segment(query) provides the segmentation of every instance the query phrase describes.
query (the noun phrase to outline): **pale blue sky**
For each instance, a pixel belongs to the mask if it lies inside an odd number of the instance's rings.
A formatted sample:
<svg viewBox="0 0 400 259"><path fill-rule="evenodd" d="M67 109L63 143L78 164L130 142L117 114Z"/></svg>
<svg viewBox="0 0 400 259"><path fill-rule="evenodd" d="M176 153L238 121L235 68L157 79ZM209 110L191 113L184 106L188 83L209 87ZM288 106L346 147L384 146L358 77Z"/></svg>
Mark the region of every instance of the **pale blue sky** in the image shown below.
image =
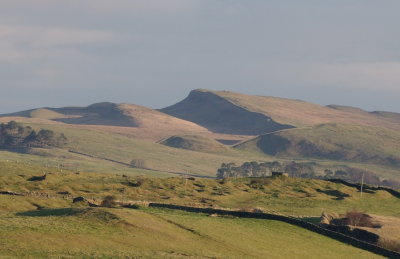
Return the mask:
<svg viewBox="0 0 400 259"><path fill-rule="evenodd" d="M338 104L358 106L370 110L388 110L400 112L400 1L396 0L246 0L62 0L1 0L0 21L0 113L45 106L86 105L99 101L128 102L159 108L175 103L185 97L191 89L202 88L301 99L321 104Z"/></svg>

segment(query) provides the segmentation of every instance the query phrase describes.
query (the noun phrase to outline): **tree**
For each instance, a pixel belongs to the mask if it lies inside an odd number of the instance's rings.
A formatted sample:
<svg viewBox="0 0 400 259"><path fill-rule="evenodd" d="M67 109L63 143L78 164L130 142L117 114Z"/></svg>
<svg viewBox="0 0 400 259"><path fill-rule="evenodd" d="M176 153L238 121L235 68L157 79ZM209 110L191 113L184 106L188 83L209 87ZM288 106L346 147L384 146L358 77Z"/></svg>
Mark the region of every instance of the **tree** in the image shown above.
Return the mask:
<svg viewBox="0 0 400 259"><path fill-rule="evenodd" d="M138 168L145 168L145 161L142 159L132 159L130 163L131 167Z"/></svg>

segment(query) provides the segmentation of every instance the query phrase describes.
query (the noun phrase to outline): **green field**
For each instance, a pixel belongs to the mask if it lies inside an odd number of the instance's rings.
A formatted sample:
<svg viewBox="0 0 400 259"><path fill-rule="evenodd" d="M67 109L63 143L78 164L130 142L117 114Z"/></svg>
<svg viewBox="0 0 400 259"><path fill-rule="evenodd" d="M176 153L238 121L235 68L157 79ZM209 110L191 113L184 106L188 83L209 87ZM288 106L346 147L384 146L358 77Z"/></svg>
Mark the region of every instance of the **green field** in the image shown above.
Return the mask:
<svg viewBox="0 0 400 259"><path fill-rule="evenodd" d="M156 170L163 171L171 171L214 176L218 167L224 162L231 162L242 163L251 159L265 159L264 155L251 155L250 158L248 153L226 148L222 150L215 150L219 153L210 153L200 152L169 147L161 144L113 133L97 130L93 130L71 127L65 127L58 125L36 124L28 124L36 129L44 128L64 133L67 137L69 142L63 150L40 150L45 155L36 160L45 160L49 155L52 160L64 160L66 164L70 159L79 161L80 170L94 169L93 171L105 171L109 173L110 163L99 159L92 161L86 157L78 156L73 156L69 153L65 153L67 149L77 151L95 156L99 158L106 158L128 163L134 159L140 159L144 161L146 167ZM12 154L4 154L3 159L8 159L12 160ZM91 162L95 162L99 166L94 166ZM120 168L121 166L113 164ZM21 160L25 159L21 156ZM104 168L101 167L105 164Z"/></svg>
<svg viewBox="0 0 400 259"><path fill-rule="evenodd" d="M223 183L219 180L203 179L188 180L180 177L160 178L152 178L100 173L88 173L82 172L78 174L72 171L62 171L56 168L45 168L38 166L33 167L28 165L9 162L0 162L0 189L19 193L36 191L57 197L59 192L69 192L73 197L80 196L100 200L107 195L114 195L122 201L135 201L139 200L191 205L192 204L208 206L215 205L228 208L247 209L259 207L266 211L275 212L290 215L313 217L319 217L324 211L342 213L352 209L356 209L375 214L382 215L400 217L400 200L385 191L365 192L362 196L357 189L339 184L318 180L295 178L270 178L257 180L251 179L233 179ZM30 177L44 172L49 173L45 181L39 182L32 182L26 180Z"/></svg>
<svg viewBox="0 0 400 259"><path fill-rule="evenodd" d="M343 212L356 208L370 213L400 217L400 200L383 191L360 194L356 189L337 184L316 180L285 178L265 179L261 182L255 182L250 179L235 179L225 182L210 179L160 178L152 178L132 176L123 176L119 174L77 172L50 167L3 161L0 165L0 191L23 193L27 196L0 195L0 258L290 258L380 258L375 255L292 225L276 221L225 217L212 217L208 215L142 207L138 209L118 208L90 208L84 202L72 204L72 197L82 196L95 201L100 201L107 195L114 195L120 202L143 201L164 202L172 204L214 206L247 210L259 207L265 211L297 216L318 217L322 211L335 212ZM29 177L42 175L43 171L48 174L45 180L36 182L28 181Z"/></svg>
<svg viewBox="0 0 400 259"><path fill-rule="evenodd" d="M27 211L16 213L12 211L0 213L0 258L7 258L290 258L355 258L359 257L368 258L380 258L380 257L294 226L276 221L232 218L218 218L201 215L164 210L146 209L137 210L127 209L91 209L79 208L73 209L54 209Z"/></svg>
<svg viewBox="0 0 400 259"><path fill-rule="evenodd" d="M28 124L36 129L44 128L65 133L69 140L68 145L61 149L35 149L29 154L24 154L5 151L0 151L1 159L56 167L60 166L71 170L125 174L130 175L143 175L161 177L174 176L166 172L180 172L200 175L215 176L217 170L222 163L234 162L239 165L247 161L274 161L289 162L293 160L302 161L312 161L316 163L315 170L317 174L322 174L325 168L333 169L348 166L361 169L367 169L384 178L399 179L398 170L394 167L368 163L344 161L337 161L320 158L304 157L299 154L291 154L292 157L281 156L275 157L262 152L253 141L249 141L235 149L228 147L223 148L219 145L213 150L203 150L195 151L170 147L147 140L142 140L120 134L107 132L97 129L87 129L71 126L66 126L42 124ZM134 159L142 160L145 167L153 170L143 170L104 160L104 158L129 163ZM188 140L196 149L200 145L195 141L201 141L200 146L207 142L201 137L190 136ZM94 156L90 157L68 152L69 149ZM296 135L295 132L302 132L301 128L281 133ZM383 142L381 149L388 149L390 145ZM375 152L372 148L369 152Z"/></svg>

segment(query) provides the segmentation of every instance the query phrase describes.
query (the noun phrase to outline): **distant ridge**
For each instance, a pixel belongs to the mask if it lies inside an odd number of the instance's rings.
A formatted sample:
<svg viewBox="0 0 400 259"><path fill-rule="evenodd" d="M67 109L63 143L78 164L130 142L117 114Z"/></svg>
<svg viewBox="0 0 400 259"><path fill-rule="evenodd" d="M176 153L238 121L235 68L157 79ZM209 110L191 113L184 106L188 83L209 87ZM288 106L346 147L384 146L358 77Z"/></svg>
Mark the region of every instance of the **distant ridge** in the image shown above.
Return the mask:
<svg viewBox="0 0 400 259"><path fill-rule="evenodd" d="M299 128L261 135L251 140L235 145L235 149L259 151L269 155L289 158L294 157L306 159L310 158L372 163L396 167L400 167L400 154L396 151L400 149L400 132L377 127L368 127L356 125L340 124L322 124L306 128Z"/></svg>
<svg viewBox="0 0 400 259"><path fill-rule="evenodd" d="M0 115L2 117L18 117L37 118L41 118L72 124L99 125L126 126L134 127L138 125L133 118L125 115L123 111L119 108L117 104L108 102L102 102L93 104L86 107L75 107L53 108L44 108L24 111L15 113Z"/></svg>
<svg viewBox="0 0 400 259"><path fill-rule="evenodd" d="M221 131L228 132L229 128L238 128L241 135L244 131L248 133L263 134L287 128L300 127L307 127L324 123L339 123L380 127L396 130L400 130L400 114L388 112L369 112L358 108L338 105L332 105L324 106L299 100L276 97L251 95L243 94L227 91L215 91L200 89L192 91L186 99L174 105L168 107L160 110L171 115L195 122L214 131ZM229 116L231 110L240 110L240 113ZM241 119L250 114L254 116L249 119ZM266 120L271 123L267 125Z"/></svg>
<svg viewBox="0 0 400 259"><path fill-rule="evenodd" d="M294 127L292 126L278 123L266 115L246 109L234 104L214 93L215 92L200 89L191 91L188 97L176 104L160 110L165 113L185 120L191 121L204 127L214 132L228 134L252 135L256 135Z"/></svg>

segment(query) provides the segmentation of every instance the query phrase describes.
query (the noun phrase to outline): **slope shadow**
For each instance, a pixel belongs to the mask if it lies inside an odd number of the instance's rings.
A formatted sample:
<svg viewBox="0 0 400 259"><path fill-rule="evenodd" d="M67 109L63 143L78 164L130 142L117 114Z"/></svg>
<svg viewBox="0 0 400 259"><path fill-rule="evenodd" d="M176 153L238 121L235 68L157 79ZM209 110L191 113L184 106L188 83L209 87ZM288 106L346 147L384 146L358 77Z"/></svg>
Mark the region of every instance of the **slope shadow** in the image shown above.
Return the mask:
<svg viewBox="0 0 400 259"><path fill-rule="evenodd" d="M16 213L15 215L20 216L39 217L58 216L71 216L79 214L83 212L83 209L73 208L59 208L55 209L45 209L35 210L23 212Z"/></svg>
<svg viewBox="0 0 400 259"><path fill-rule="evenodd" d="M344 198L350 197L350 195L337 190L326 190L316 189L317 192L323 193L330 196L333 196L332 200L344 200Z"/></svg>

